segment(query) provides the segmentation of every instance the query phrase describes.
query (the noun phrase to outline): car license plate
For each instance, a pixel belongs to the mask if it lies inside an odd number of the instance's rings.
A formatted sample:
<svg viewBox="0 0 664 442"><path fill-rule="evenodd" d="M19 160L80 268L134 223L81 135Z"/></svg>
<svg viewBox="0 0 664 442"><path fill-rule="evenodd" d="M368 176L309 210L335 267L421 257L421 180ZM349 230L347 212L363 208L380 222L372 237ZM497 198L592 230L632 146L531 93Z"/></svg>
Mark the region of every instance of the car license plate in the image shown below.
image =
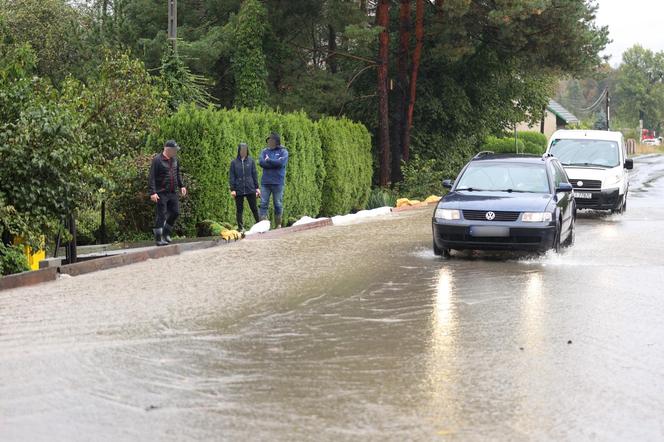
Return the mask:
<svg viewBox="0 0 664 442"><path fill-rule="evenodd" d="M510 232L508 227L490 226L470 226L470 235L476 237L509 237Z"/></svg>
<svg viewBox="0 0 664 442"><path fill-rule="evenodd" d="M574 192L574 196L577 198L584 199L592 199L592 193L586 192Z"/></svg>

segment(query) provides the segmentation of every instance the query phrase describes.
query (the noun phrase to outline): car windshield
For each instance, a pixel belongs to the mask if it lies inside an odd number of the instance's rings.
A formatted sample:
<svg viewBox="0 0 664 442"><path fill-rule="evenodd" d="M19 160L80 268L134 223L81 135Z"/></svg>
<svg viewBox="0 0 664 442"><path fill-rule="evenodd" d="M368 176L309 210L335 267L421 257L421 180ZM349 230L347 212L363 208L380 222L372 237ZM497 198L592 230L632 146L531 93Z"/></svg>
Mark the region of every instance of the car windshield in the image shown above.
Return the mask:
<svg viewBox="0 0 664 442"><path fill-rule="evenodd" d="M470 164L459 180L456 187L456 191L495 191L541 193L550 193L549 183L544 163L539 164L514 163L487 161L478 161Z"/></svg>
<svg viewBox="0 0 664 442"><path fill-rule="evenodd" d="M613 141L595 140L589 140L557 139L553 141L550 152L560 160L563 165L568 166L586 166L609 167L615 167L619 165L619 152L618 143Z"/></svg>

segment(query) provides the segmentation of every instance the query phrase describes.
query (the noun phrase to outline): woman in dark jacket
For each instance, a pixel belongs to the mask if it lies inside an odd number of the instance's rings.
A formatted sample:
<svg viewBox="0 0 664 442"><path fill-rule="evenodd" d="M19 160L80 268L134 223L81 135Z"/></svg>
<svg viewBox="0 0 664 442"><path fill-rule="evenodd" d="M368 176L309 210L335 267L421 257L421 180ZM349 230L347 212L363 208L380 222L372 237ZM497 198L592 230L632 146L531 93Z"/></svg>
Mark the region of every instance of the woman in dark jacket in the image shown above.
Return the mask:
<svg viewBox="0 0 664 442"><path fill-rule="evenodd" d="M238 153L236 158L231 162L229 179L231 195L235 200L236 206L236 218L238 226L238 230L243 231L243 220L244 198L246 198L256 222L258 222L259 217L256 198L260 197L260 193L257 175L257 171L255 161L248 153L248 147L246 143L240 143L238 147Z"/></svg>

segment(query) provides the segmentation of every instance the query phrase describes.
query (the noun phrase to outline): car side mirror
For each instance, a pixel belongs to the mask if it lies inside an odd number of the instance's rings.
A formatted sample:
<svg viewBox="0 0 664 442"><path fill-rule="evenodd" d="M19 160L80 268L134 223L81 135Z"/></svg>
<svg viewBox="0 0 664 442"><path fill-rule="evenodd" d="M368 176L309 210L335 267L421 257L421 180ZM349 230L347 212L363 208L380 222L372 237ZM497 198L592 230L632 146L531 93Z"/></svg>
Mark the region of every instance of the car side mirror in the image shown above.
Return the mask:
<svg viewBox="0 0 664 442"><path fill-rule="evenodd" d="M632 170L634 167L633 159L626 159L625 162L624 167L629 170Z"/></svg>
<svg viewBox="0 0 664 442"><path fill-rule="evenodd" d="M447 189L451 189L453 186L453 181L449 179L445 179L447 180L443 180L443 187Z"/></svg>
<svg viewBox="0 0 664 442"><path fill-rule="evenodd" d="M559 184L556 190L557 194L559 192L563 192L565 193L573 191L573 187L572 184L563 182Z"/></svg>

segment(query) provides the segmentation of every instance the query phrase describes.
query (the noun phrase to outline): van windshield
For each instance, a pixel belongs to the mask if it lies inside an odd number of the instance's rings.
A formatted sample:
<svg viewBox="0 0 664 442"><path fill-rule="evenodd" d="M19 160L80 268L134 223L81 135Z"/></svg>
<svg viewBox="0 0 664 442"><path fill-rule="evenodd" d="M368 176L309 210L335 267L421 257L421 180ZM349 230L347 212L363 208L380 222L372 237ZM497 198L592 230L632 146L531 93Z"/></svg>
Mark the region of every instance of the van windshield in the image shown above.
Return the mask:
<svg viewBox="0 0 664 442"><path fill-rule="evenodd" d="M618 143L613 141L579 139L581 140L569 139L555 139L552 143L550 151L553 155L559 159L564 166L584 166L609 167L615 167L619 165L619 150Z"/></svg>
<svg viewBox="0 0 664 442"><path fill-rule="evenodd" d="M538 193L549 193L549 181L544 164L508 163L490 161L486 162L478 161L470 164L459 180L455 191L492 191Z"/></svg>

